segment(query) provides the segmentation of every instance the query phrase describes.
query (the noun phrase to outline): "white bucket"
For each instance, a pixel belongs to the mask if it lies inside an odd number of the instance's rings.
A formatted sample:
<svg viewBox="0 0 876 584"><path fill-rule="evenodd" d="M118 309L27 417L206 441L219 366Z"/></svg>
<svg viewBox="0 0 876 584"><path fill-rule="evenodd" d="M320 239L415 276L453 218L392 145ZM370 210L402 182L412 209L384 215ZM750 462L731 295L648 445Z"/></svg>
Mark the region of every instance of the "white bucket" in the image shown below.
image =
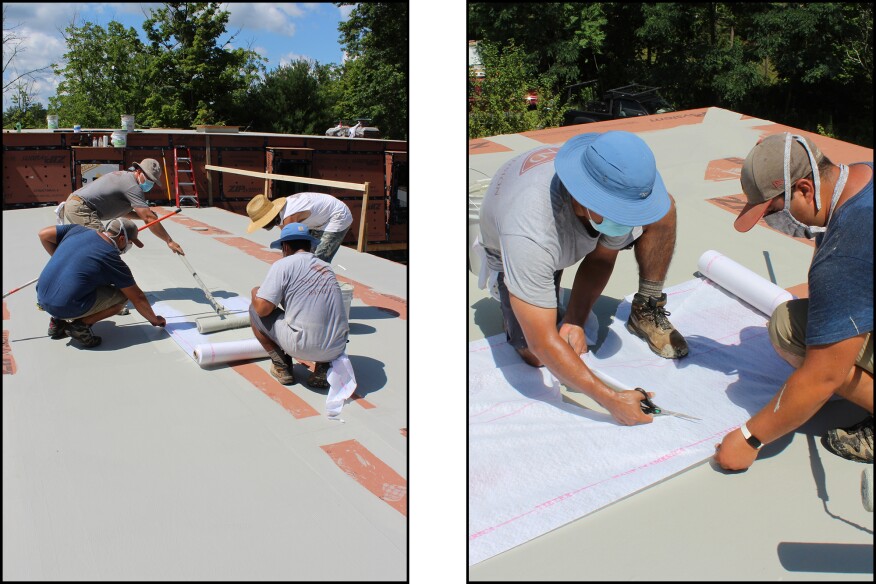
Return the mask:
<svg viewBox="0 0 876 584"><path fill-rule="evenodd" d="M48 129L58 129L59 123L58 115L47 115L47 125Z"/></svg>
<svg viewBox="0 0 876 584"><path fill-rule="evenodd" d="M351 304L353 297L354 286L348 283L343 282L339 282L340 287L342 295L342 299L347 317L349 321L349 319Z"/></svg>
<svg viewBox="0 0 876 584"><path fill-rule="evenodd" d="M126 147L127 131L123 130L114 130L111 135L111 142L113 147L118 147L122 148Z"/></svg>
<svg viewBox="0 0 876 584"><path fill-rule="evenodd" d="M121 128L127 131L132 132L134 131L135 115L121 115Z"/></svg>

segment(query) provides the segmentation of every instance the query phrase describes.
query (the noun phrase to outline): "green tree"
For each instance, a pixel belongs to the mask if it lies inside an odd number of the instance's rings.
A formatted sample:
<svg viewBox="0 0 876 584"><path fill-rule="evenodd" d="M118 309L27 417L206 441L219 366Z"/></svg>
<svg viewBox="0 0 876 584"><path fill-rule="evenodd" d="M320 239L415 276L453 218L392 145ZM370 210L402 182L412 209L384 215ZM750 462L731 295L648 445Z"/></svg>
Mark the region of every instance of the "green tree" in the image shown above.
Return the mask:
<svg viewBox="0 0 876 584"><path fill-rule="evenodd" d="M556 125L563 115L559 97L550 88L549 78L536 76L534 67L522 48L512 44L506 46L500 51L499 46L488 42L480 42L477 47L486 73L483 79L469 84L469 97L468 134L470 138L527 131ZM538 107L534 110L528 109L525 97L530 89L538 93Z"/></svg>
<svg viewBox="0 0 876 584"><path fill-rule="evenodd" d="M45 128L47 111L41 102L34 101L33 80L25 81L21 78L14 84L15 93L11 97L12 104L3 114L3 128L8 129L14 129L18 123L23 128Z"/></svg>
<svg viewBox="0 0 876 584"><path fill-rule="evenodd" d="M223 42L218 39L226 32L229 13L220 9L220 3L166 3L160 8L151 10L149 18L144 21L143 27L151 44L147 73L150 96L145 100L144 122L150 125L186 128L198 124L222 125L228 123L240 123L241 104L247 93L257 82L259 73L264 71L263 59L252 51L240 48L228 49L236 35L231 36Z"/></svg>
<svg viewBox="0 0 876 584"><path fill-rule="evenodd" d="M121 114L140 114L143 102L148 92L145 81L145 70L148 60L142 44L133 28L125 29L119 22L111 21L105 29L88 21L80 26L72 24L66 27L64 36L67 47L63 67L54 67L55 74L63 77L55 96L49 98L49 106L52 112L58 114L60 125L69 127L75 124L94 127L119 127Z"/></svg>
<svg viewBox="0 0 876 584"><path fill-rule="evenodd" d="M408 3L337 3L337 6L354 6L347 20L339 25L340 42L347 55L339 87L339 98L335 107L334 118L369 117L386 138L407 139L408 123L408 74L409 70Z"/></svg>
<svg viewBox="0 0 876 584"><path fill-rule="evenodd" d="M326 86L337 83L336 66L324 65L302 59L280 67L268 73L263 81L257 85L248 97L251 112L253 130L282 133L305 134L323 134L333 123L334 89Z"/></svg>

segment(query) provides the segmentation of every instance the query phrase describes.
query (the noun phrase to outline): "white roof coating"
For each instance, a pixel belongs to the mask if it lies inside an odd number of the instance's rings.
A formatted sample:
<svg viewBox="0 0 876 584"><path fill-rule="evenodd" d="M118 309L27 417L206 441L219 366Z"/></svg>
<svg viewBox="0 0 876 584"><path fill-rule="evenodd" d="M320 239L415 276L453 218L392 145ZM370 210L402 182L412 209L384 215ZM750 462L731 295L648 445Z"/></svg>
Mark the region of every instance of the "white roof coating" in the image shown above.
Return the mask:
<svg viewBox="0 0 876 584"><path fill-rule="evenodd" d="M341 413L342 423L325 417L326 391L307 388L305 364L294 366L299 383L284 388L268 374L268 358L202 368L166 332L151 326L135 311L94 324L93 330L104 339L100 347L85 349L72 339L52 340L47 335L48 316L35 307L35 285L4 298L3 455L3 580L405 580L407 573L407 390L407 267L342 246L332 264L339 279L354 284L348 352L359 386ZM187 208L163 223L220 305L239 295L248 301L251 288L260 285L278 251L267 248L280 231L245 233L249 218L216 208ZM143 249L134 248L124 257L150 301L170 305L188 321L216 314L186 266L153 234L142 231ZM54 207L3 211L3 288L5 293L37 276L48 259L36 233L55 222ZM250 328L214 332L215 343L253 337ZM173 208L154 208L159 217Z"/></svg>
<svg viewBox="0 0 876 584"><path fill-rule="evenodd" d="M873 516L862 507L860 474L866 465L845 460L826 451L818 440L828 429L850 425L865 417L863 410L841 399L827 403L814 417L796 431L764 447L753 467L741 474L724 474L706 461L585 516L469 567L470 581L626 580L872 580ZM805 296L808 267L814 249L809 243L780 234L761 224L744 234L734 231L733 220L742 203L738 172L749 149L763 136L788 130L810 136L834 162L872 161L872 150L718 108L709 108L652 116L469 140L469 247L477 234L477 211L490 177L509 158L540 145L561 144L577 133L625 130L637 133L653 150L659 170L678 207L677 246L666 281L666 288L692 279L698 259L709 248L724 252L744 266L781 287ZM477 286L479 262L471 256L468 277L468 340L472 342L503 333L500 304ZM594 307L603 334L622 299L638 289L638 271L633 253L621 253L607 286ZM577 266L565 269L560 286L569 294Z"/></svg>

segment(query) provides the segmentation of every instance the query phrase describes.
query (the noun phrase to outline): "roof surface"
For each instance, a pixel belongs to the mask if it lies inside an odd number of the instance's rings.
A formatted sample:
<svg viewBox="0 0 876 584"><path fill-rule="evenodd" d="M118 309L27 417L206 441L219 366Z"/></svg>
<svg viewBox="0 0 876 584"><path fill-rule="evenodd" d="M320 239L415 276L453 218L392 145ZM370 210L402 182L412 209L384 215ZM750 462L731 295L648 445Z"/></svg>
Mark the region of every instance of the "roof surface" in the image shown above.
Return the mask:
<svg viewBox="0 0 876 584"><path fill-rule="evenodd" d="M848 426L864 418L863 410L842 400L832 401L794 433L764 447L755 464L743 474L723 474L707 461L548 533L470 567L470 580L872 580L873 516L862 508L860 485L863 466L828 453L817 439L831 428ZM834 162L872 161L872 150L715 107L471 140L469 146L469 246L477 235L477 210L490 177L510 157L545 144L560 145L578 133L623 130L634 132L651 147L668 190L675 198L678 214L677 244L666 282L667 287L692 279L700 254L709 249L721 251L757 274L805 297L808 266L814 249L810 243L775 232L762 223L745 234L735 232L732 223L743 203L738 176L745 156L760 137L788 130L811 137ZM612 275L594 310L605 329L623 298L637 290L638 274L633 253L620 253ZM468 272L469 342L503 333L499 303L477 287L477 274ZM561 287L570 291L577 265L564 270ZM480 263L470 258L470 269L477 269Z"/></svg>
<svg viewBox="0 0 876 584"><path fill-rule="evenodd" d="M332 264L339 280L354 284L348 352L359 386L341 413L342 423L325 417L326 393L300 383L284 388L268 374L269 360L264 358L203 369L165 330L152 327L136 311L99 322L93 327L104 343L89 351L70 339L52 340L46 335L48 316L36 308L33 284L4 299L3 453L3 579L140 580L405 580L407 569L407 267L342 246ZM248 298L280 254L268 247L279 231L246 233L249 218L216 208L186 208L162 224L186 252L186 258L220 304ZM154 234L142 232L143 249L134 248L124 257L151 303L160 302L183 315L173 323L216 314L186 266ZM3 287L5 293L37 276L49 258L39 243L37 231L56 222L52 207L3 211ZM213 333L209 339L217 343L254 337L248 328ZM295 365L296 378L307 378L305 365ZM173 208L154 208L159 217Z"/></svg>

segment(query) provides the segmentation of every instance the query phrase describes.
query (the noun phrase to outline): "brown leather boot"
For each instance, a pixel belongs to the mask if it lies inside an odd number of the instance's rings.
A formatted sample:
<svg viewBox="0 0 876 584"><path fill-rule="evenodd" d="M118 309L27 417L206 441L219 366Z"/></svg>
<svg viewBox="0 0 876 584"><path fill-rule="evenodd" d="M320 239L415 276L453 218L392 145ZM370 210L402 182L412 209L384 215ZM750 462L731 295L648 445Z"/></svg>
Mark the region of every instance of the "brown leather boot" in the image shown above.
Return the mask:
<svg viewBox="0 0 876 584"><path fill-rule="evenodd" d="M653 352L662 357L671 359L685 357L688 353L688 347L684 338L666 318L670 313L664 309L667 302L667 296L664 292L659 298L647 297L635 293L633 300L629 319L626 324L626 328L632 333L646 341Z"/></svg>

